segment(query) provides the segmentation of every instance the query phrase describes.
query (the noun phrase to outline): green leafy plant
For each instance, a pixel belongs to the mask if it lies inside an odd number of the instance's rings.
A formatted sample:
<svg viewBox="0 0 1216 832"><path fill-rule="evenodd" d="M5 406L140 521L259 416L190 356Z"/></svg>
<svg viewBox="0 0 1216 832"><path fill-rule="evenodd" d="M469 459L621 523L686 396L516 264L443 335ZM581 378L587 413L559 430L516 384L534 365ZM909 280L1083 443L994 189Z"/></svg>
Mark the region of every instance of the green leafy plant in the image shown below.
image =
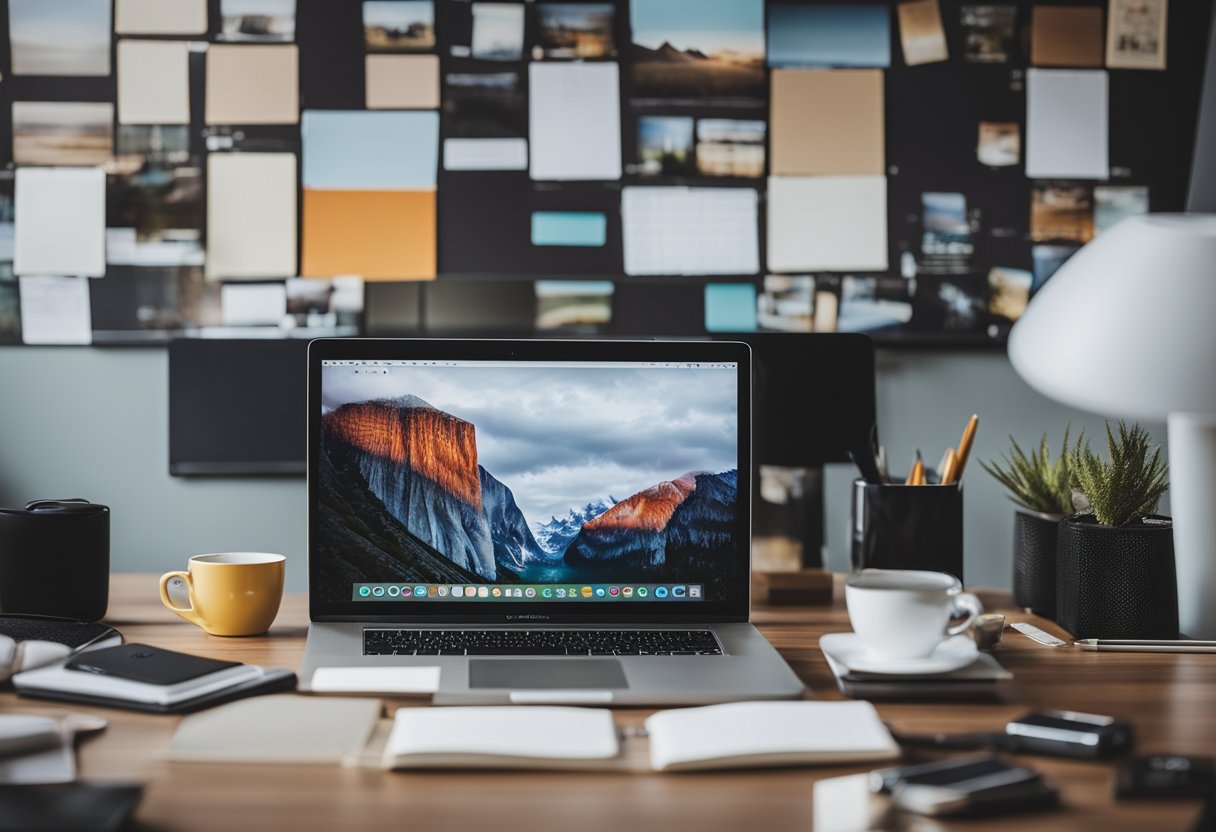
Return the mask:
<svg viewBox="0 0 1216 832"><path fill-rule="evenodd" d="M1082 432L1070 454L1070 465L1073 486L1087 497L1098 523L1109 526L1121 526L1136 522L1155 512L1162 496L1168 487L1167 464L1163 461L1160 446L1152 450L1149 434L1137 423L1130 427L1120 420L1116 436L1107 422L1106 427L1109 460L1104 461L1090 449Z"/></svg>
<svg viewBox="0 0 1216 832"><path fill-rule="evenodd" d="M1049 514L1073 514L1073 509L1068 430L1066 429L1061 453L1054 459L1044 434L1037 450L1032 448L1028 455L1011 436L1012 450L1000 460L981 461L982 467L1005 487L1013 501L1027 510Z"/></svg>

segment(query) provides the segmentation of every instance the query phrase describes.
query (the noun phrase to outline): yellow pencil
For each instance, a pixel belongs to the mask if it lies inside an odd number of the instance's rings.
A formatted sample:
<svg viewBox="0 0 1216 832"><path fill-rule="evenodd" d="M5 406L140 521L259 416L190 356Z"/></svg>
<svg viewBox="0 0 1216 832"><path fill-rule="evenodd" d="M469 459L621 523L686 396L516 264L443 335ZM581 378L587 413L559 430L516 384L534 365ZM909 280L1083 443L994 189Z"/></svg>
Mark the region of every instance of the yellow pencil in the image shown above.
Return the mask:
<svg viewBox="0 0 1216 832"><path fill-rule="evenodd" d="M907 485L921 485L925 484L924 466L922 461L918 459L915 463L909 475Z"/></svg>
<svg viewBox="0 0 1216 832"><path fill-rule="evenodd" d="M967 424L956 452L956 461L951 482L957 481L962 478L974 440L978 424L978 415L973 414ZM947 482L943 477L943 483Z"/></svg>
<svg viewBox="0 0 1216 832"><path fill-rule="evenodd" d="M939 480L941 484L945 485L952 484L955 480L957 472L958 457L953 448L946 450L945 462L943 466Z"/></svg>

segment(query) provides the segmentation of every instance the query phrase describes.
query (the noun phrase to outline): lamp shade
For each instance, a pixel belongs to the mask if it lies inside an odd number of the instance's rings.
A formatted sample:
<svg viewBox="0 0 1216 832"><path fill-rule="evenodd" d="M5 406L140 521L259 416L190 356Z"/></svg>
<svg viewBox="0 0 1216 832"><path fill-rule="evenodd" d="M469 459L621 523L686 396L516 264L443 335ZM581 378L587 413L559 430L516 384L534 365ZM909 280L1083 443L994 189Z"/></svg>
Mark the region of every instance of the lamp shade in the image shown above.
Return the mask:
<svg viewBox="0 0 1216 832"><path fill-rule="evenodd" d="M1163 421L1171 413L1216 413L1216 214L1152 214L1127 218L1085 246L1066 262L1036 295L1010 333L1008 348L1013 367L1031 386L1050 398L1092 412L1126 418Z"/></svg>

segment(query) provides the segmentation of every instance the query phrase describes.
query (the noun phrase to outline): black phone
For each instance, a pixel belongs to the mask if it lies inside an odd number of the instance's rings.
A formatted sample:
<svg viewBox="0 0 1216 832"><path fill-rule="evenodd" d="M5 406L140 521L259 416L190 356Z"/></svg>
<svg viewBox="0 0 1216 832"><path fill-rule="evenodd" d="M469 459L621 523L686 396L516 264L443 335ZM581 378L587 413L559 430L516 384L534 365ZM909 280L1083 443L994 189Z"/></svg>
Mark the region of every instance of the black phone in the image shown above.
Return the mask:
<svg viewBox="0 0 1216 832"><path fill-rule="evenodd" d="M1209 757L1193 757L1177 755L1156 755L1132 759L1117 769L1114 792L1118 799L1161 798L1188 798L1203 797L1216 793L1216 759Z"/></svg>
<svg viewBox="0 0 1216 832"><path fill-rule="evenodd" d="M1111 716L1072 711L1052 710L1029 713L1007 724L1002 747L1009 752L1052 755L1088 759L1098 759L1116 756L1131 748L1133 735L1131 724Z"/></svg>
<svg viewBox="0 0 1216 832"><path fill-rule="evenodd" d="M871 790L880 793L889 793L895 806L902 810L925 815L957 816L966 815L974 816L1008 814L1052 807L1058 803L1058 790L1043 779L1040 773L1029 767L1016 765L996 756L979 755L874 771L871 775Z"/></svg>

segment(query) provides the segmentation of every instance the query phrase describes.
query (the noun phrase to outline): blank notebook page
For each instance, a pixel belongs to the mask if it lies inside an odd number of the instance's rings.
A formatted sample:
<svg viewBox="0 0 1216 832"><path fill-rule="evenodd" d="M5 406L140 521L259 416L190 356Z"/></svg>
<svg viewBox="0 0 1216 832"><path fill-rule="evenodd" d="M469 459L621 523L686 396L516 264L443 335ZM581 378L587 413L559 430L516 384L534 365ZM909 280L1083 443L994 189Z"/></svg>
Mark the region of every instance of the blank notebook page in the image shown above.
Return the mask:
<svg viewBox="0 0 1216 832"><path fill-rule="evenodd" d="M579 760L615 758L619 753L619 741L610 710L567 707L517 707L474 707L402 708L396 712L395 723L385 751L386 759L401 763L420 756L448 758L454 763L480 757L487 763L502 759Z"/></svg>
<svg viewBox="0 0 1216 832"><path fill-rule="evenodd" d="M647 719L646 728L650 738L651 764L654 770L766 765L882 759L898 755L898 747L870 703L863 701L843 702L747 702L659 712Z"/></svg>

